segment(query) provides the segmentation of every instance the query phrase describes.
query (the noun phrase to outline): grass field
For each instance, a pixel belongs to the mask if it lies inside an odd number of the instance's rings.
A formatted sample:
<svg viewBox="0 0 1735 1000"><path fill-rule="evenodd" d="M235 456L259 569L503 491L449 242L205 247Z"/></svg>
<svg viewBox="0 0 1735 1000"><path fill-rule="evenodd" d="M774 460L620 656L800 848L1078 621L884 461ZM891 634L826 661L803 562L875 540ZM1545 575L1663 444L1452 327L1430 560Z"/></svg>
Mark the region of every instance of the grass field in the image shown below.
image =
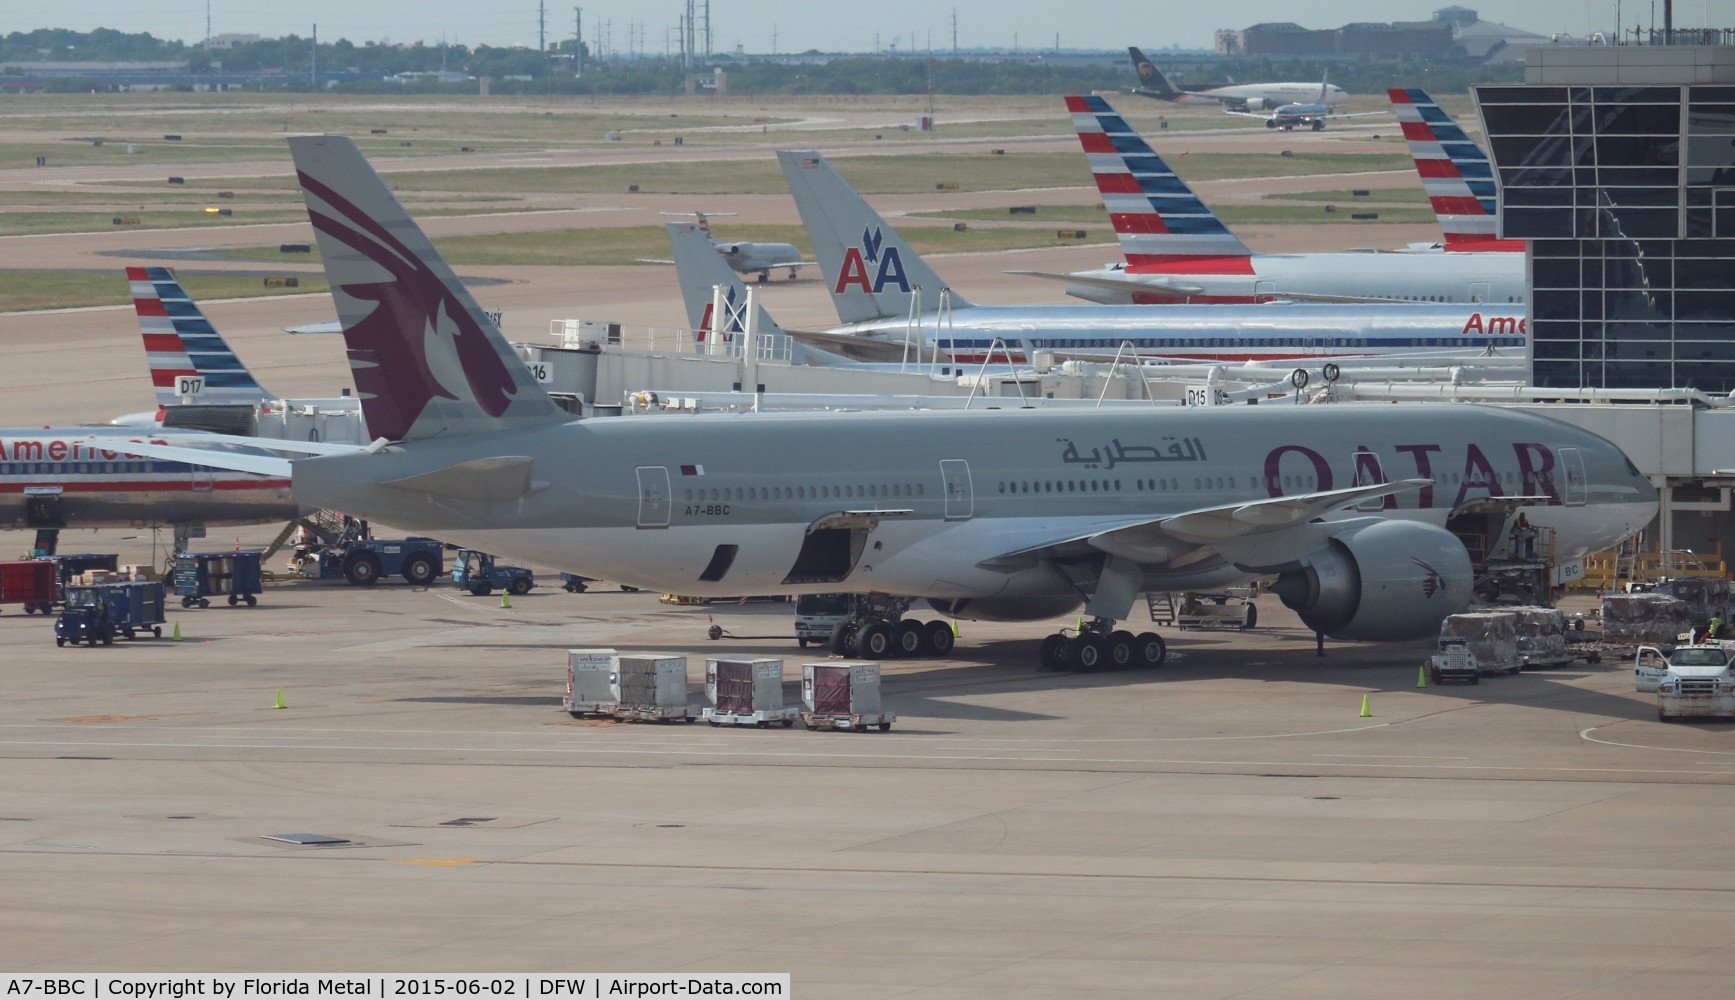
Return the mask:
<svg viewBox="0 0 1735 1000"><path fill-rule="evenodd" d="M130 289L119 264L110 271L56 271L0 270L0 312L127 304L131 301ZM266 288L263 275L202 274L196 271L178 270L177 274L190 296L198 301L228 298L318 293L328 291L324 275L298 275L299 288Z"/></svg>

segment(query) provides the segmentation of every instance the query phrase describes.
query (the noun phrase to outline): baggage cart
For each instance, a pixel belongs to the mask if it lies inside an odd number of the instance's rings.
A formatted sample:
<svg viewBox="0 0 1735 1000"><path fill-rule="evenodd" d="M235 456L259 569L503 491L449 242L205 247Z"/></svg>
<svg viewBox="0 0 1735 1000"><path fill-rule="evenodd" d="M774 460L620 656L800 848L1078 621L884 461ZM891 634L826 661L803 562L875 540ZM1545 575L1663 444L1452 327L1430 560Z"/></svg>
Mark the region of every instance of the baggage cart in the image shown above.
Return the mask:
<svg viewBox="0 0 1735 1000"><path fill-rule="evenodd" d="M111 645L118 636L131 640L146 632L160 638L165 617L165 590L161 581L132 581L106 584L78 585L67 588L65 606L55 624L55 639L58 646L78 643Z"/></svg>
<svg viewBox="0 0 1735 1000"><path fill-rule="evenodd" d="M514 596L528 594L535 586L534 574L530 569L496 563L494 556L477 550L461 548L457 551L451 575L454 586L475 596L490 596L497 587Z"/></svg>
<svg viewBox="0 0 1735 1000"><path fill-rule="evenodd" d="M629 655L615 657L615 667L611 674L611 686L616 705L612 712L615 718L630 721L694 721L698 715L688 703L686 677L686 658L681 656Z"/></svg>
<svg viewBox="0 0 1735 1000"><path fill-rule="evenodd" d="M766 728L775 723L791 728L800 711L797 706L785 706L783 696L783 661L774 658L753 659L711 658L706 664L706 693L713 706L703 709L702 716L711 726L744 725Z"/></svg>
<svg viewBox="0 0 1735 1000"><path fill-rule="evenodd" d="M612 714L619 704L613 689L613 677L617 664L617 652L613 649L569 649L568 656L566 692L562 708L575 718L596 714Z"/></svg>
<svg viewBox="0 0 1735 1000"><path fill-rule="evenodd" d="M0 563L0 605L19 604L27 615L39 611L47 615L60 596L60 591L55 562L44 559Z"/></svg>
<svg viewBox="0 0 1735 1000"><path fill-rule="evenodd" d="M895 714L883 710L880 694L880 666L877 662L803 663L802 691L805 710L799 716L809 731L824 729L864 731L876 726L880 732L889 731L896 718Z"/></svg>
<svg viewBox="0 0 1735 1000"><path fill-rule="evenodd" d="M232 607L243 601L250 607L255 606L262 587L262 578L259 552L228 552L182 553L175 556L173 576L174 594L179 597L183 608L209 608L212 597L225 597Z"/></svg>

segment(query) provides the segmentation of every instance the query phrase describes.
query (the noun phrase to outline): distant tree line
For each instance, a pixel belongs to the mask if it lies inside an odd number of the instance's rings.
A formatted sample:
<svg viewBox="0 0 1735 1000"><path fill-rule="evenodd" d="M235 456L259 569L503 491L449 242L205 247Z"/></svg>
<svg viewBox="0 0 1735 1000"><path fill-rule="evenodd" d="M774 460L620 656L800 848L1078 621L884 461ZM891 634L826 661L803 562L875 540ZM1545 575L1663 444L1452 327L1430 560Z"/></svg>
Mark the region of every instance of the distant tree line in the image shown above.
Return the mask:
<svg viewBox="0 0 1735 1000"><path fill-rule="evenodd" d="M386 80L404 74L454 73L492 79L494 93L646 95L674 95L686 90L690 78L709 78L713 66L726 72L730 93L777 95L915 94L932 89L941 94L990 95L1076 93L1100 89L1129 89L1133 82L1129 65L1120 60L1108 65L1080 66L1034 54L993 57L841 56L794 62L732 57L715 57L700 71L684 71L675 60L659 58L596 60L568 39L548 55L529 49L414 44L401 46L338 40L317 45L317 66L323 82L341 78L334 88L349 92L473 92L475 83L433 79ZM293 35L215 49L105 29L86 32L40 29L0 36L0 73L18 75L21 62L182 62L190 73L256 74L275 78L268 86L296 89L311 87L315 52L311 39ZM1521 67L1483 67L1458 60L1280 60L1245 58L1210 62L1208 69L1172 74L1178 84L1205 76L1246 81L1329 79L1353 93L1378 94L1390 85L1422 86L1441 93L1462 93L1471 84L1521 80ZM50 90L86 90L99 81L63 79L47 81ZM575 74L581 58L585 72Z"/></svg>

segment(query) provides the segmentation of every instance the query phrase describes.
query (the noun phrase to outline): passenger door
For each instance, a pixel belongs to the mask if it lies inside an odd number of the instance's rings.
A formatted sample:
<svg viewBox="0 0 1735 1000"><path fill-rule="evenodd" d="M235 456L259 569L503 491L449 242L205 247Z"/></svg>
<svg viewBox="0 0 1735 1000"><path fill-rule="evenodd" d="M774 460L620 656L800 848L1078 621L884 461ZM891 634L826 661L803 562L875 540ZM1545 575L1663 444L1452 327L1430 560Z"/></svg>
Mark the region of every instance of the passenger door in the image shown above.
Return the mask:
<svg viewBox="0 0 1735 1000"><path fill-rule="evenodd" d="M944 516L947 521L969 519L973 514L973 492L968 462L959 458L940 461L944 493Z"/></svg>
<svg viewBox="0 0 1735 1000"><path fill-rule="evenodd" d="M666 528L670 522L670 479L667 467L638 467L636 471L639 495L637 528Z"/></svg>

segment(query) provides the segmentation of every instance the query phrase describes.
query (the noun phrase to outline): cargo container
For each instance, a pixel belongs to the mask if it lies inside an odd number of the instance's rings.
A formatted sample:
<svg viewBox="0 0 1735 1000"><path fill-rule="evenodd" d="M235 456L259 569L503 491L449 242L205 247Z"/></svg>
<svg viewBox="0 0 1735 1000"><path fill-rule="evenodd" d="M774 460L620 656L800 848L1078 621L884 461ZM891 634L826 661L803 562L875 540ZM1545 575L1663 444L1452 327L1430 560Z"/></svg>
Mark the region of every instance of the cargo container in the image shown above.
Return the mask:
<svg viewBox="0 0 1735 1000"><path fill-rule="evenodd" d="M78 643L111 645L118 635L132 641L143 631L160 638L165 617L165 590L160 581L138 581L68 587L64 609L55 624L56 644Z"/></svg>
<svg viewBox="0 0 1735 1000"><path fill-rule="evenodd" d="M611 690L617 704L612 713L615 717L637 721L666 721L677 719L692 721L697 717L688 702L685 656L626 655L617 657L615 667L611 674Z"/></svg>
<svg viewBox="0 0 1735 1000"><path fill-rule="evenodd" d="M45 614L49 613L60 594L55 563L49 560L35 559L0 563L0 605L19 604L27 615L40 611Z"/></svg>
<svg viewBox="0 0 1735 1000"><path fill-rule="evenodd" d="M710 725L752 725L763 729L777 722L786 727L792 726L799 713L799 708L783 705L783 662L779 659L751 659L713 658L706 661L706 693L713 706L703 709L703 716Z"/></svg>
<svg viewBox="0 0 1735 1000"><path fill-rule="evenodd" d="M591 714L610 714L619 705L613 687L613 678L617 665L617 651L613 649L569 649L568 655L566 695L563 701L563 709L576 718Z"/></svg>
<svg viewBox="0 0 1735 1000"><path fill-rule="evenodd" d="M262 578L259 552L229 552L183 553L175 555L173 579L174 594L180 597L182 608L209 608L211 597L226 597L229 605L234 606L243 601L250 607L256 605Z"/></svg>
<svg viewBox="0 0 1735 1000"><path fill-rule="evenodd" d="M883 731L890 731L896 714L882 710L879 664L874 662L840 663L804 663L802 689L805 709L800 716L809 731L823 728L865 731L872 725Z"/></svg>

